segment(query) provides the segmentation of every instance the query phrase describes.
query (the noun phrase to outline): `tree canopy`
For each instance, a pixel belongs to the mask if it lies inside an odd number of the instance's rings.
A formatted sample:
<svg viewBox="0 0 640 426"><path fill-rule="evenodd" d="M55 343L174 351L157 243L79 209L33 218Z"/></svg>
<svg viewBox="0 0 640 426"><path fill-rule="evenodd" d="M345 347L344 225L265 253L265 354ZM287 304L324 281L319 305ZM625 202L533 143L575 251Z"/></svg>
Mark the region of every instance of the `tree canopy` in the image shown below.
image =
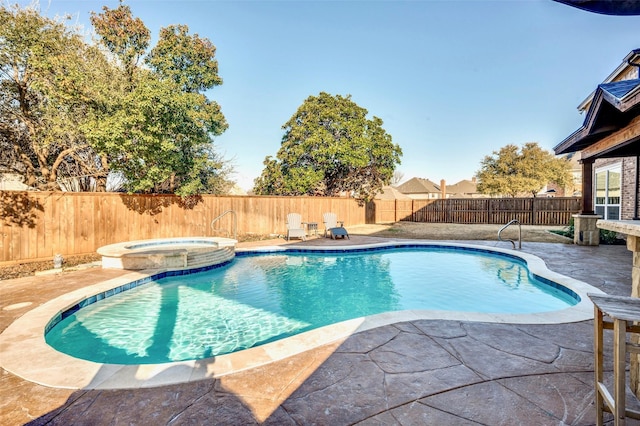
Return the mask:
<svg viewBox="0 0 640 426"><path fill-rule="evenodd" d="M332 95L322 92L317 96L308 97L289 120L282 126L285 131L280 148L275 158L269 156L265 159L262 174L255 182L254 193L265 195L309 195L332 196L349 193L362 200L370 200L390 181L402 154L401 148L392 142L392 137L382 128L383 122L379 117L367 118L368 111L351 100L351 96Z"/></svg>
<svg viewBox="0 0 640 426"><path fill-rule="evenodd" d="M498 151L494 151L492 156L485 156L481 163L481 169L476 173L479 181L477 188L480 193L491 195L508 195L514 197L528 195L534 196L548 184L553 182L561 186L567 186L571 181L571 172L569 162L564 158L558 158L551 153L542 149L537 143L530 142L525 144L521 148L512 144L506 145Z"/></svg>
<svg viewBox="0 0 640 426"><path fill-rule="evenodd" d="M69 28L64 23L41 16L36 9L0 6L0 119L0 169L24 175L28 185L43 189L72 189L68 182L89 182L75 186L78 190L105 190L107 174L114 173L124 178L124 188L130 192L173 192L182 195L219 191L229 186L230 165L215 152L213 138L225 131L228 125L219 105L201 93L222 83L215 58L215 46L208 40L190 34L187 26L172 26L162 29L157 45L148 53L150 33L140 18L133 17L129 6L121 4L115 9L103 8L101 13L92 13L91 20L98 37L97 44L86 43L79 29Z"/></svg>

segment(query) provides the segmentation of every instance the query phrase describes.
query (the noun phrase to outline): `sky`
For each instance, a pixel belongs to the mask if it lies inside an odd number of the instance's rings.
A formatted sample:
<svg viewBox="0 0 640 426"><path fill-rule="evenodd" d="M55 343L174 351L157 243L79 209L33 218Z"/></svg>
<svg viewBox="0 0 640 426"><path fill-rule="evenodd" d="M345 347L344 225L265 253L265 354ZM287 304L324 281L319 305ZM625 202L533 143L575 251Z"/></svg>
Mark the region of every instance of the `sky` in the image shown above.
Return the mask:
<svg viewBox="0 0 640 426"><path fill-rule="evenodd" d="M354 102L383 120L383 128L403 150L402 163L396 168L404 177L403 182L415 176L449 184L472 178L479 169L483 158L506 145L536 142L548 151L581 126L584 118L576 108L621 62L630 51L640 47L640 16L608 16L587 12L549 0L517 0L309 1L204 1L129 0L125 2L151 31L153 46L161 28L173 24L186 24L192 32L213 42L223 84L207 92L209 98L219 103L230 127L214 140L218 151L235 166L234 180L247 191L262 171L265 156L276 156L284 133L282 127L308 97L324 92L334 95L351 96ZM116 9L118 1L90 1L40 0L41 14L52 16L69 13L89 31L89 13L105 6Z"/></svg>

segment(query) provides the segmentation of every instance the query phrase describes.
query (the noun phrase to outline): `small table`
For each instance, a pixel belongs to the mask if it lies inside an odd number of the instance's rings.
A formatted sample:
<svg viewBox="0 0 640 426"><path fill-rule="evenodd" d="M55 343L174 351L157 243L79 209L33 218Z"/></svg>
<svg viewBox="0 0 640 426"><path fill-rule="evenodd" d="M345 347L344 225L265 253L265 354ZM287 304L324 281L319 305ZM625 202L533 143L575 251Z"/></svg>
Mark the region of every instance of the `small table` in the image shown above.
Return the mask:
<svg viewBox="0 0 640 426"><path fill-rule="evenodd" d="M603 294L588 294L594 305L594 362L596 395L596 425L603 426L603 411L610 411L614 416L614 426L624 425L626 417L640 420L640 411L625 408L626 383L626 352L640 354L640 346L626 341L626 333L640 333L640 326L632 324L640 319L640 298L630 297L614 296ZM603 379L603 357L604 329L613 330L613 382L614 392L613 397L605 385ZM608 316L612 321L604 321L604 316Z"/></svg>
<svg viewBox="0 0 640 426"><path fill-rule="evenodd" d="M306 222L307 227L307 231L310 236L311 234L312 231L317 238L318 235L318 223L316 222Z"/></svg>

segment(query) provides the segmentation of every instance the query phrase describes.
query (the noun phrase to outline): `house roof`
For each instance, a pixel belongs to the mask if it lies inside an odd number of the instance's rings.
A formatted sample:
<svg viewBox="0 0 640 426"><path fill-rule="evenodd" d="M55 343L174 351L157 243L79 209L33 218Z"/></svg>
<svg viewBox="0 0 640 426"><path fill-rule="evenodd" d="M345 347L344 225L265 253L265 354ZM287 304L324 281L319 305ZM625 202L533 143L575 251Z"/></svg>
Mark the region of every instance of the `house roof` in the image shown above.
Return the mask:
<svg viewBox="0 0 640 426"><path fill-rule="evenodd" d="M598 86L582 126L553 149L557 155L578 151L588 147L612 133L624 127L634 118L640 115L640 78L601 84ZM631 140L604 156L614 157L636 155L640 150L640 141Z"/></svg>
<svg viewBox="0 0 640 426"><path fill-rule="evenodd" d="M375 199L387 200L402 199L409 199L411 198L402 193L395 188L391 186L384 186L381 193L376 194Z"/></svg>
<svg viewBox="0 0 640 426"><path fill-rule="evenodd" d="M635 79L631 80L625 80L611 83L601 84L598 86L604 91L605 95L610 97L610 102L618 102L622 99L628 94L638 87L640 79Z"/></svg>
<svg viewBox="0 0 640 426"><path fill-rule="evenodd" d="M477 193L477 183L470 180L462 180L455 184L446 186L446 192L449 194L473 194Z"/></svg>
<svg viewBox="0 0 640 426"><path fill-rule="evenodd" d="M437 193L441 192L440 186L431 181L427 179L419 178L415 177L395 188L403 194L412 194L433 193Z"/></svg>
<svg viewBox="0 0 640 426"><path fill-rule="evenodd" d="M622 62L607 78L603 80L603 84L624 80L626 75L633 74L635 73L639 79L640 77L640 73L636 68L640 63L640 49L634 49L624 58ZM589 96L582 101L578 107L578 110L582 112L586 110L592 101L595 95L595 89Z"/></svg>

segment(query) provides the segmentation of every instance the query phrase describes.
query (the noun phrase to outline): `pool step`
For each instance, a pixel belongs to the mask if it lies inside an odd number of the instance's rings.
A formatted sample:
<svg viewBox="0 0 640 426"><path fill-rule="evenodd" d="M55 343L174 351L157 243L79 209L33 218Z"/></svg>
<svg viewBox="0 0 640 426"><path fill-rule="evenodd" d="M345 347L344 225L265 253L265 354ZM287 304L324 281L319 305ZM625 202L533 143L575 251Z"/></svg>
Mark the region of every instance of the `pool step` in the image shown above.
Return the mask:
<svg viewBox="0 0 640 426"><path fill-rule="evenodd" d="M232 260L235 256L235 251L234 247L222 247L222 248L198 250L196 251L189 251L187 257L187 268L192 268L223 263Z"/></svg>

